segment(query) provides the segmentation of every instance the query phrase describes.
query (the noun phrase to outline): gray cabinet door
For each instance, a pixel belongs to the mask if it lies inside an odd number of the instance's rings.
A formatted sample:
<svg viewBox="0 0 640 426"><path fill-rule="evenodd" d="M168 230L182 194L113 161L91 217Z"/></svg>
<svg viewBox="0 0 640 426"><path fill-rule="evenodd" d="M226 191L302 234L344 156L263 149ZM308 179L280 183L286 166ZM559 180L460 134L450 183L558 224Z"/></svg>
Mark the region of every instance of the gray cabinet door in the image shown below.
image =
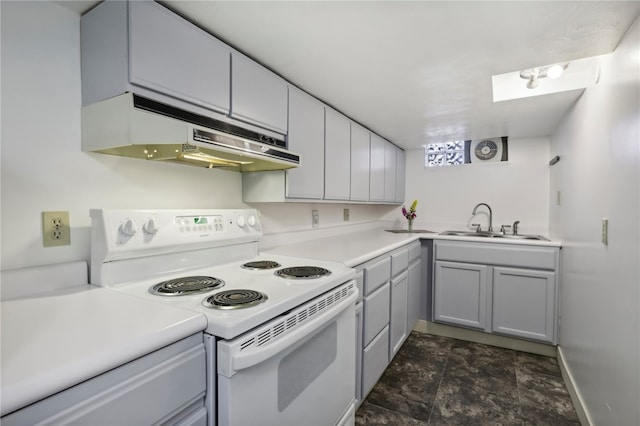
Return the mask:
<svg viewBox="0 0 640 426"><path fill-rule="evenodd" d="M385 144L384 154L385 158L384 163L385 164L384 169L384 200L388 202L396 202L396 181L397 163L396 165L397 157L397 148L392 144L386 141Z"/></svg>
<svg viewBox="0 0 640 426"><path fill-rule="evenodd" d="M421 303L421 261L417 260L409 265L408 272L408 295L407 318L407 335L412 331L419 319Z"/></svg>
<svg viewBox="0 0 640 426"><path fill-rule="evenodd" d="M487 299L487 275L488 267L484 265L468 264L455 262L435 261L434 297L434 321L464 326L477 329L484 330L486 325Z"/></svg>
<svg viewBox="0 0 640 426"><path fill-rule="evenodd" d="M356 377L356 393L355 396L357 405L363 400L362 391L362 368L363 346L363 302L356 303L356 336L355 349L356 361L355 363L356 369L355 373Z"/></svg>
<svg viewBox="0 0 640 426"><path fill-rule="evenodd" d="M131 1L129 7L129 79L132 84L210 109L224 113L229 113L230 75L230 59L231 49L207 33L165 8L153 2Z"/></svg>
<svg viewBox="0 0 640 426"><path fill-rule="evenodd" d="M324 198L328 200L349 200L351 184L350 182L351 176L351 150L350 121L343 115L330 108L325 107L325 171L324 175L325 183L325 189Z"/></svg>
<svg viewBox="0 0 640 426"><path fill-rule="evenodd" d="M395 201L399 203L403 202L405 197L406 175L406 164L405 151L397 148L396 156L396 186Z"/></svg>
<svg viewBox="0 0 640 426"><path fill-rule="evenodd" d="M351 184L350 199L354 201L369 201L369 185L370 163L370 132L362 126L352 122L351 125Z"/></svg>
<svg viewBox="0 0 640 426"><path fill-rule="evenodd" d="M369 197L370 201L384 201L385 197L385 151L386 141L374 134L371 134L370 147L370 195Z"/></svg>
<svg viewBox="0 0 640 426"><path fill-rule="evenodd" d="M324 192L324 105L313 97L298 89L291 87L289 91L289 129L288 142L290 150L301 156L300 167L286 171L286 198L323 199Z"/></svg>
<svg viewBox="0 0 640 426"><path fill-rule="evenodd" d="M555 305L556 297L556 277L555 272L513 268L495 267L493 274L493 298L492 331L504 334L547 342L555 342L556 309Z"/></svg>
<svg viewBox="0 0 640 426"><path fill-rule="evenodd" d="M231 117L283 134L287 134L288 88L286 81L254 61L236 52L232 52L231 107Z"/></svg>
<svg viewBox="0 0 640 426"><path fill-rule="evenodd" d="M393 358L404 342L407 336L407 295L408 287L407 272L405 271L396 278L391 281L390 322L389 361Z"/></svg>

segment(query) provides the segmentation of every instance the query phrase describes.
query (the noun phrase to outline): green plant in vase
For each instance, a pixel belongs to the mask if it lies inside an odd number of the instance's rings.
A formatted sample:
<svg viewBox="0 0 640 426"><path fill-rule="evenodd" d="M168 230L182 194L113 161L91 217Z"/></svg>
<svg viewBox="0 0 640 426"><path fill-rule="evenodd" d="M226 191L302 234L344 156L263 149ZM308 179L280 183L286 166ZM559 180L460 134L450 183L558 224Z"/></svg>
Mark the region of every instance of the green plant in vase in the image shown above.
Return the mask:
<svg viewBox="0 0 640 426"><path fill-rule="evenodd" d="M417 200L414 200L410 206L409 210L406 209L404 205L403 205L402 209L402 213L407 220L408 222L408 232L412 232L413 230L413 222L417 215L416 214L417 204Z"/></svg>

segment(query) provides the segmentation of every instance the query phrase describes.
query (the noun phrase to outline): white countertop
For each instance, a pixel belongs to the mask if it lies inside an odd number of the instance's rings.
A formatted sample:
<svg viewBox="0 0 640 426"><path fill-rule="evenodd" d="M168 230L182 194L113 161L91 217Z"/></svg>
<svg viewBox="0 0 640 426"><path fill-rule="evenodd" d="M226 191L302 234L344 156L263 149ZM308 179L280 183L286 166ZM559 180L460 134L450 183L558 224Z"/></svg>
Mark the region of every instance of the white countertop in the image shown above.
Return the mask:
<svg viewBox="0 0 640 426"><path fill-rule="evenodd" d="M41 399L186 337L205 329L208 324L203 314L142 300L111 290L88 285L80 285L1 302L1 384L0 415L6 414Z"/></svg>
<svg viewBox="0 0 640 426"><path fill-rule="evenodd" d="M466 236L444 236L434 232L394 233L386 231L381 227L351 232L345 229L344 233L323 238L316 238L291 244L283 244L264 250L265 254L271 253L280 255L295 256L324 260L342 262L351 267L356 266L383 254L416 240L423 239L480 242L495 244L530 245L561 247L561 241L548 241L509 239L489 238Z"/></svg>
<svg viewBox="0 0 640 426"><path fill-rule="evenodd" d="M342 262L348 266L353 267L408 243L417 240L422 236L428 235L432 237L437 234L403 233L399 234L388 232L381 228L346 233L339 235L299 242L294 244L284 245L269 249L264 253L271 253L290 256L296 256L331 261Z"/></svg>

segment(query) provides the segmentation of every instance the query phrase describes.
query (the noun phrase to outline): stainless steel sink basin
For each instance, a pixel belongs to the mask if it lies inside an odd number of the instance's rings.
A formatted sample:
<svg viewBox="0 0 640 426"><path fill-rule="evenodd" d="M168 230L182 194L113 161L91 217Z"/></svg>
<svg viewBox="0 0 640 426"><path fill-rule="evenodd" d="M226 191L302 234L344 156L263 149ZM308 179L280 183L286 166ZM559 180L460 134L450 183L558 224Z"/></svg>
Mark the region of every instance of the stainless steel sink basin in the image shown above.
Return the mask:
<svg viewBox="0 0 640 426"><path fill-rule="evenodd" d="M491 233L486 232L466 231L454 231L448 230L450 231L446 231L439 233L439 235L460 236L482 237L489 238L493 236L493 234Z"/></svg>
<svg viewBox="0 0 640 426"><path fill-rule="evenodd" d="M519 235L512 235L508 234L504 235L500 234L496 234L492 236L496 238L515 239L521 239L534 240L549 241L549 239L539 235L525 235L527 234Z"/></svg>
<svg viewBox="0 0 640 426"><path fill-rule="evenodd" d="M467 231L463 231L447 230L449 231L440 232L439 235L456 236L478 237L481 238L498 238L509 239L530 240L549 241L549 239L539 235L526 235L528 234L517 235L483 232Z"/></svg>

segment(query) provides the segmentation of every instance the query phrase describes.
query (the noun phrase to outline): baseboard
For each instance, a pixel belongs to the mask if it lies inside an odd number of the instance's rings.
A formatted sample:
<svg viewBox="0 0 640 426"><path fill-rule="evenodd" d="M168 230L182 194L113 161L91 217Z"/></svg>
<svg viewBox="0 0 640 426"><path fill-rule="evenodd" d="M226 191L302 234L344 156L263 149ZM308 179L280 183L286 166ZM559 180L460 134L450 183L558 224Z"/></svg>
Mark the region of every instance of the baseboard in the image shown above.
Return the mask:
<svg viewBox="0 0 640 426"><path fill-rule="evenodd" d="M557 357L556 347L552 345L534 342L481 332L464 328L451 326L420 320L414 328L414 331L479 343L510 349L552 357Z"/></svg>
<svg viewBox="0 0 640 426"><path fill-rule="evenodd" d="M565 361L563 353L562 347L558 346L557 351L557 357L563 379L569 393L578 417L582 426L591 426L594 424L578 389L575 383L570 370Z"/></svg>

